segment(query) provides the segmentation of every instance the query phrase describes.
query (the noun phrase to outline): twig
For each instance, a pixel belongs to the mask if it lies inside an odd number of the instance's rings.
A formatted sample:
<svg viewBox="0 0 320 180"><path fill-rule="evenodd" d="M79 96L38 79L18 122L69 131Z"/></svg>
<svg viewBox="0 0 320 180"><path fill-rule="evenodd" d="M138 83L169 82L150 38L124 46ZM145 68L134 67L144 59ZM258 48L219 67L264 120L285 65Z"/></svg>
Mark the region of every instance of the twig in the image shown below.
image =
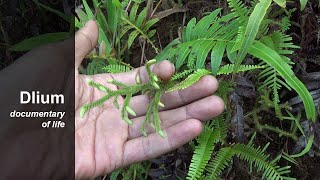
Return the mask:
<svg viewBox="0 0 320 180"><path fill-rule="evenodd" d="M132 0L130 0L125 10L125 11L129 11L128 10L132 2Z"/></svg>
<svg viewBox="0 0 320 180"><path fill-rule="evenodd" d="M151 14L150 18L153 17L153 16L158 8L162 2L164 0L160 0L155 7L152 13Z"/></svg>

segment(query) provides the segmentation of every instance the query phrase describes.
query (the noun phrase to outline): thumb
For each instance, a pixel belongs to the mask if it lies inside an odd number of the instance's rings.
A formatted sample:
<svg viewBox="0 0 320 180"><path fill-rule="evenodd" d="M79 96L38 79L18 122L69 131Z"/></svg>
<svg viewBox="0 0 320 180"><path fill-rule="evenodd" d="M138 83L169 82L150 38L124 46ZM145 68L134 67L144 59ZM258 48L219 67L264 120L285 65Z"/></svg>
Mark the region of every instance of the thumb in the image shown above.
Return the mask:
<svg viewBox="0 0 320 180"><path fill-rule="evenodd" d="M75 68L78 68L85 56L91 52L97 44L99 31L97 23L93 20L89 20L85 25L85 26L75 33Z"/></svg>

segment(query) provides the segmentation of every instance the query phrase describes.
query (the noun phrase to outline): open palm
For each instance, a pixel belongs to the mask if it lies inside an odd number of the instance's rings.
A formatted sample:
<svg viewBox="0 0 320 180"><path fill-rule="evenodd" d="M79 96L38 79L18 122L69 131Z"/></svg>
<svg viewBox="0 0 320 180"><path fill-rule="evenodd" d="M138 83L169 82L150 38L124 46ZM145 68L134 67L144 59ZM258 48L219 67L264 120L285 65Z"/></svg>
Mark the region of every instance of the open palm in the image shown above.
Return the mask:
<svg viewBox="0 0 320 180"><path fill-rule="evenodd" d="M111 74L101 74L92 76L80 75L77 70L83 59L95 46L97 42L98 28L94 21L89 21L84 28L78 31L76 35L75 42L76 72L75 77L75 105L76 109L75 136L75 171L77 179L90 178L109 173L118 168L140 161L156 157L172 150L186 143L200 134L203 127L202 122L218 115L224 110L224 105L222 100L218 97L212 95L218 87L218 82L213 76L205 76L198 82L187 89L166 94L162 97L161 101L166 106L159 112L162 123L162 127L166 135L165 139L161 137L149 128L147 137L142 136L139 130L144 119L149 101L149 97L144 95L139 95L132 98L130 106L138 115L134 117L130 117L133 122L130 126L121 119L120 111L114 107L112 102L106 102L103 107L97 107L92 109L81 119L79 113L81 106L90 102L97 100L106 94L94 88L87 85L86 78L90 78L94 81L105 85L111 89L116 89L116 86L107 83L108 80L112 79L129 84L135 83L136 76L139 76L143 84L149 80L144 66L127 73ZM167 60L153 66L151 70L159 76L162 80L168 80L174 72L174 66ZM119 98L118 101L120 105L124 100Z"/></svg>

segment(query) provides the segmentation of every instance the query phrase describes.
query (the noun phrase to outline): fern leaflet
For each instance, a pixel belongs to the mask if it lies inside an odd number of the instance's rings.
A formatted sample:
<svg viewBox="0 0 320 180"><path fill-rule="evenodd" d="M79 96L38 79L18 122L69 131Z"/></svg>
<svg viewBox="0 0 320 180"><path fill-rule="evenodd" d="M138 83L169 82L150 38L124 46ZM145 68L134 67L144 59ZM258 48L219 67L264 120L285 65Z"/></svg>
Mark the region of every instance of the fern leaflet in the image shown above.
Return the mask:
<svg viewBox="0 0 320 180"><path fill-rule="evenodd" d="M264 66L254 65L240 65L236 72L234 72L234 68L235 64L228 64L223 66L219 69L219 70L217 74L218 75L223 75L221 74L227 75L233 73L237 73L247 71L253 70L261 68L264 68Z"/></svg>

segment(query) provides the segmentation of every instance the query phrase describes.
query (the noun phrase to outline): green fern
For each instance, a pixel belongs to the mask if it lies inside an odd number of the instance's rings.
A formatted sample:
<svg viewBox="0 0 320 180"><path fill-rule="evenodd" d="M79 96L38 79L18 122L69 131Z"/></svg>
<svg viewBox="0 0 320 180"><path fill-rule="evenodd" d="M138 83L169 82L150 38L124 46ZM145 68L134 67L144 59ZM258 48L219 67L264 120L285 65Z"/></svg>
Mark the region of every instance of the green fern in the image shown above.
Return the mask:
<svg viewBox="0 0 320 180"><path fill-rule="evenodd" d="M186 70L179 73L174 74L171 78L171 80L175 81L176 80L184 79L185 78L189 75L195 71L192 69L188 70Z"/></svg>
<svg viewBox="0 0 320 180"><path fill-rule="evenodd" d="M245 28L244 38L239 42L240 46L235 63L235 71L237 71L238 67L242 62L246 56L248 52L249 49L254 42L258 33L261 24L263 20L267 13L267 11L272 1L270 0L260 0L260 2L255 6L253 11L249 17L248 23L246 29Z"/></svg>
<svg viewBox="0 0 320 180"><path fill-rule="evenodd" d="M257 69L264 68L264 66L258 65L240 65L240 67L236 70L238 71L234 72L234 68L235 64L229 64L222 66L219 70L217 74L218 75L227 75L232 73L236 73L248 71Z"/></svg>
<svg viewBox="0 0 320 180"><path fill-rule="evenodd" d="M147 8L144 8L138 15L137 12L139 7L139 3L135 3L132 8L129 14L128 15L125 11L123 14L121 18L123 21L124 25L122 29L120 37L121 37L129 32L128 37L129 35L128 42L128 49L129 49L136 38L140 36L146 39L148 43L150 43L154 49L158 54L158 49L154 44L151 39L154 35L156 32L156 30L151 30L151 27L157 23L160 20L155 18L148 20L147 17Z"/></svg>
<svg viewBox="0 0 320 180"><path fill-rule="evenodd" d="M233 149L230 147L226 147L219 150L213 161L210 162L207 167L208 174L206 175L207 179L218 179L222 173L223 170L230 165L230 163L234 154Z"/></svg>
<svg viewBox="0 0 320 180"><path fill-rule="evenodd" d="M254 165L258 171L262 171L263 172L262 179L268 179L272 180L279 179L288 179L288 177L284 177L283 175L290 173L290 166L281 167L276 164L275 161L268 162L269 155L265 154L264 152L268 144L263 149L257 148L255 148L253 144L246 144L248 145L241 144L237 144L232 147L234 154L240 158L242 160ZM289 178L292 179L294 178Z"/></svg>
<svg viewBox="0 0 320 180"><path fill-rule="evenodd" d="M210 73L210 71L204 69L200 69L196 71L193 74L189 75L186 79L172 87L171 87L167 90L165 91L168 92L184 89L190 86L196 82L202 77L205 75L211 74Z"/></svg>
<svg viewBox="0 0 320 180"><path fill-rule="evenodd" d="M221 9L217 9L211 13L203 18L197 23L195 19L190 20L186 27L183 28L182 34L182 38L174 43L168 45L156 58L158 60L168 59L175 63L177 70L184 64L193 64L189 62L195 61L195 69L200 69L204 68L205 61L210 51L212 56L212 63L219 67L220 66L219 61L221 63L223 55L224 50L226 46L226 41L232 41L234 36L237 34L237 28L239 25L239 21L231 21L234 15L229 14L218 19L218 15L221 11ZM225 26L221 26L222 23Z"/></svg>
<svg viewBox="0 0 320 180"><path fill-rule="evenodd" d="M259 79L264 79L263 84L258 88L261 89L268 88L272 90L273 94L273 102L276 114L281 118L281 114L279 105L280 99L278 90L279 91L282 87L286 87L289 91L291 88L282 78L279 74L277 70L272 66L271 66L264 62L260 63L266 67L263 71L261 71L259 75ZM263 37L261 41L268 45L270 47L271 47L281 55L289 55L293 53L293 51L289 49L291 48L297 48L297 46L294 46L291 42L292 38L287 35L285 35L280 32L274 32L271 36ZM288 58L284 56L282 56L282 60L287 64L292 64L291 60Z"/></svg>
<svg viewBox="0 0 320 180"><path fill-rule="evenodd" d="M290 166L281 167L278 165L276 163L278 159L275 159L269 162L269 155L266 154L265 151L268 145L268 143L262 150L260 147L256 148L252 143L246 145L242 144L236 144L233 146L222 148L217 154L213 161L210 162L207 167L207 171L209 172L206 177L209 179L216 179L220 176L222 172L230 163L232 157L236 156L240 159L245 161L252 166L252 165L259 171L263 172L262 179L274 180L279 179L293 179L295 178L285 177L286 174L290 173Z"/></svg>
<svg viewBox="0 0 320 180"><path fill-rule="evenodd" d="M309 92L303 84L294 74L290 66L290 62L286 56L292 52L289 48L295 48L296 46L292 45L290 37L285 36L281 37L276 33L267 36L268 31L268 27L271 21L267 19L268 15L268 9L272 0L261 0L254 8L247 21L243 21L243 18L235 18L234 13L239 13L239 17L243 10L250 12L250 10L245 10L244 6L239 5L239 1L234 0L230 0L229 4L232 3L239 8L234 8L234 12L226 15L219 18L220 9L218 9L203 18L197 23L196 19L190 20L186 27L183 28L181 39L178 39L169 44L155 59L160 60L168 59L172 62L176 64L177 69L181 68L184 64L189 64L190 61L195 61L195 69L200 69L204 68L207 57L211 50L211 71L213 75L216 75L220 67L224 53L225 51L230 62L234 64L234 72L237 72L240 65L248 53L253 56L264 61L268 66L272 66L275 72L285 80L285 83L279 82L278 83L286 84L297 92L303 100L308 119L315 120L315 108L313 100ZM246 24L244 35L241 27ZM274 43L266 43L269 37ZM278 91L279 87L274 86L274 91ZM275 103L279 99L275 95Z"/></svg>
<svg viewBox="0 0 320 180"><path fill-rule="evenodd" d="M106 73L116 73L127 72L131 70L128 66L127 66L116 64L112 65L108 65L102 68L104 70L105 70Z"/></svg>
<svg viewBox="0 0 320 180"><path fill-rule="evenodd" d="M242 21L248 17L248 16L251 12L251 10L245 6L243 2L240 0L227 0L228 2L229 7L233 13L235 17L239 17L241 20Z"/></svg>
<svg viewBox="0 0 320 180"><path fill-rule="evenodd" d="M106 61L98 58L99 59L94 59L90 62L86 68L82 73L84 74L91 75L97 74L104 73L104 70L103 69L106 65Z"/></svg>
<svg viewBox="0 0 320 180"><path fill-rule="evenodd" d="M194 154L192 158L191 163L189 167L188 175L187 179L198 179L201 177L208 162L211 158L211 155L214 149L215 144L219 142L223 142L226 137L227 133L227 128L225 122L223 118L225 116L220 116L205 124L205 129L197 139L198 144L195 148Z"/></svg>
<svg viewBox="0 0 320 180"><path fill-rule="evenodd" d="M187 179L191 180L192 179L199 179L199 178L202 174L207 164L211 157L212 152L214 148L215 143L219 140L219 130L214 130L210 128L206 127L203 133L197 138L197 142L200 144L194 148L196 148L193 155L190 166L189 167L188 175Z"/></svg>

